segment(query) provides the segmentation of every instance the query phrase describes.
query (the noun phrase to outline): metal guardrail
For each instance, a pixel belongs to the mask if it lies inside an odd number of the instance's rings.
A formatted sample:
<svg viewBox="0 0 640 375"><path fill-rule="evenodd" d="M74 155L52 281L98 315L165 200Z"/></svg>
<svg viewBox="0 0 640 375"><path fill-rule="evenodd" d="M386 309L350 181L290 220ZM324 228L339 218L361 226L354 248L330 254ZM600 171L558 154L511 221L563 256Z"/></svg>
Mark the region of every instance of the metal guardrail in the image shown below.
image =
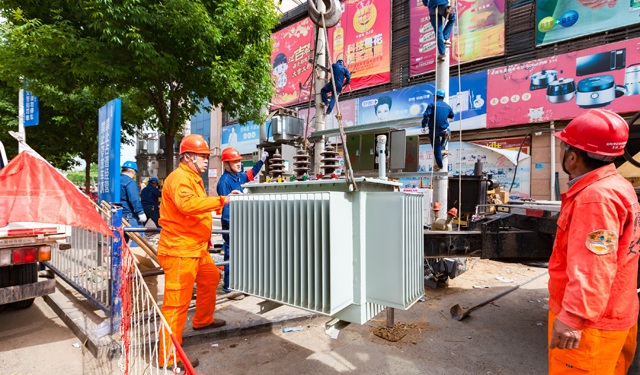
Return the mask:
<svg viewBox="0 0 640 375"><path fill-rule="evenodd" d="M102 234L81 228L72 227L70 240L71 248L67 250L59 250L57 244L52 246L51 260L43 263L59 277L70 285L91 302L106 313L110 314L112 299L110 293L111 265L111 238ZM110 224L110 220L105 218L106 222Z"/></svg>

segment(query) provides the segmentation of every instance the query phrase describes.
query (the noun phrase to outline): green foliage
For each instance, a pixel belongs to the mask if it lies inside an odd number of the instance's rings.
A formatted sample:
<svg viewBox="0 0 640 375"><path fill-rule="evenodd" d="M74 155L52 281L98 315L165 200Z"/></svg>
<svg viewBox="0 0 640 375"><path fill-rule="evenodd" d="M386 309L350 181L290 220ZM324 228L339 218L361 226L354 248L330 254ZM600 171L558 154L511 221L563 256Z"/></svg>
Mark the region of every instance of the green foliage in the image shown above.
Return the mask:
<svg viewBox="0 0 640 375"><path fill-rule="evenodd" d="M127 93L132 108L144 108L148 110L136 110L137 117L149 117L148 123L172 139L207 97L212 106L221 105L224 111L243 122L263 120L259 110L269 102L272 92L270 68L271 39L270 34L277 21L276 5L269 1L241 0L173 0L165 1L141 0L96 0L74 1L0 0L0 14L8 20L0 29L0 75L16 88L22 77L51 86L64 93L71 93L79 87L88 86L99 92L113 90ZM169 171L174 150L169 146L166 150ZM153 109L153 115L149 116L148 107Z"/></svg>
<svg viewBox="0 0 640 375"><path fill-rule="evenodd" d="M78 170L65 173L66 177L77 186L81 186L85 185L85 170ZM91 184L93 185L97 183L98 173L98 168L97 164L92 164L90 167Z"/></svg>

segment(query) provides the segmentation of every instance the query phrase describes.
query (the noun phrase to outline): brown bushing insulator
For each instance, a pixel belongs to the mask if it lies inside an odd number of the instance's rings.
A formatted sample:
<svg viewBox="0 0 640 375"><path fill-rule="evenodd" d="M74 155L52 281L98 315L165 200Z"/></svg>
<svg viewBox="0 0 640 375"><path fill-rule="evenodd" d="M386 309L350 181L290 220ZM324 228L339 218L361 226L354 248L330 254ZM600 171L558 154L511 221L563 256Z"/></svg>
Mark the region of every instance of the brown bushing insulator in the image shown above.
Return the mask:
<svg viewBox="0 0 640 375"><path fill-rule="evenodd" d="M310 160L311 156L307 155L305 151L301 149L298 149L296 155L292 158L294 158L294 170L296 174L296 181L300 181L304 180L304 176L310 171L309 165L311 164L309 160Z"/></svg>
<svg viewBox="0 0 640 375"><path fill-rule="evenodd" d="M328 145L321 154L322 158L321 161L322 165L321 167L324 171L322 179L332 179L334 174L336 170L340 168L339 161L340 160L336 157L340 154L338 152L334 151L334 147Z"/></svg>
<svg viewBox="0 0 640 375"><path fill-rule="evenodd" d="M284 160L278 150L270 159L270 164L269 166L271 178L274 180L281 178L284 171Z"/></svg>

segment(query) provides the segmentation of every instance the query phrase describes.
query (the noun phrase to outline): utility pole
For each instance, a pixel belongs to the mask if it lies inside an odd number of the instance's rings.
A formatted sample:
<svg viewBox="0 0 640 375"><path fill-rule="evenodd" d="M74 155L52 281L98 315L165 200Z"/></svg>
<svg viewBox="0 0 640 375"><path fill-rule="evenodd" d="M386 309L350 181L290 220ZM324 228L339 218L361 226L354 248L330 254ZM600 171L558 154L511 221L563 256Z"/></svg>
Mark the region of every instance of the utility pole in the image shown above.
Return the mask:
<svg viewBox="0 0 640 375"><path fill-rule="evenodd" d="M442 205L439 211L436 211L438 216L435 219L441 218L446 219L448 209L447 205L448 191L448 170L449 164L448 155L443 155L442 161L443 163L443 169L438 172L437 173L435 168L437 165L434 158L432 157L434 172L432 184L433 192L433 202L441 202ZM445 94L444 102L448 102L449 94L449 69L450 55L449 48L445 47L445 55L442 61L436 58L436 91L440 89L444 90ZM446 150L450 149L447 142ZM438 53L436 47L436 56Z"/></svg>
<svg viewBox="0 0 640 375"><path fill-rule="evenodd" d="M18 132L22 138L23 141L26 142L26 134L24 126L24 118L25 114L24 105L25 105L24 100L24 90L20 88L19 93L19 127ZM23 148L22 143L19 142L18 147L19 145L19 152L23 152Z"/></svg>
<svg viewBox="0 0 640 375"><path fill-rule="evenodd" d="M325 130L325 108L321 96L321 90L324 85L324 80L326 77L326 72L322 69L317 69L315 66L311 68L318 70L318 76L315 81L315 112L314 125L315 131L320 131ZM327 43L324 31L320 27L316 27L317 37L317 46L315 51L316 55L316 64L322 67L325 67L327 59L326 52L328 50L326 42ZM315 142L314 153L314 173L317 175L322 173L320 168L321 154L324 150L325 144L325 138L323 137ZM321 13L326 11L325 3L321 0L316 1L317 10Z"/></svg>

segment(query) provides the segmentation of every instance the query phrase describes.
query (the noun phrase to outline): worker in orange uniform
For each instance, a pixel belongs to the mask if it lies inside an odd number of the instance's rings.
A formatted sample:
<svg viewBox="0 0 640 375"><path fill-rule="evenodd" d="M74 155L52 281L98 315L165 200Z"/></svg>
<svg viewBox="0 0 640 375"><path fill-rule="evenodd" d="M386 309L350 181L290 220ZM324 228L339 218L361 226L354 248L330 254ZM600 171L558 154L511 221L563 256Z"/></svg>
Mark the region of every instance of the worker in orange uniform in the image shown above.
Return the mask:
<svg viewBox="0 0 640 375"><path fill-rule="evenodd" d="M554 135L562 141L562 169L571 176L568 192L562 195L562 204L553 252L549 262L549 374L562 374L625 375L632 361L636 347L637 323L639 306L636 288L640 247L640 209L637 197L631 184L617 173L613 160L623 154L629 133L628 124L618 115L607 110L593 109L571 121L564 130Z"/></svg>
<svg viewBox="0 0 640 375"><path fill-rule="evenodd" d="M220 278L219 271L208 252L212 229L212 210L220 214L225 204L229 204L229 197L207 197L200 175L207 170L210 151L206 142L201 135L192 134L185 137L180 144L180 166L166 178L162 194L162 203L160 207L160 224L162 229L158 246L158 260L165 273L165 287L162 313L179 343L182 343L182 334L192 296L194 281L197 286L196 312L193 318L193 330L219 327L226 324L225 320L213 318L216 301L216 291ZM165 332L164 342L160 346L159 360L161 367L174 365L174 353L165 349L171 346L170 336ZM198 358L192 358L190 362L194 368L199 364ZM184 370L181 359L176 366Z"/></svg>

